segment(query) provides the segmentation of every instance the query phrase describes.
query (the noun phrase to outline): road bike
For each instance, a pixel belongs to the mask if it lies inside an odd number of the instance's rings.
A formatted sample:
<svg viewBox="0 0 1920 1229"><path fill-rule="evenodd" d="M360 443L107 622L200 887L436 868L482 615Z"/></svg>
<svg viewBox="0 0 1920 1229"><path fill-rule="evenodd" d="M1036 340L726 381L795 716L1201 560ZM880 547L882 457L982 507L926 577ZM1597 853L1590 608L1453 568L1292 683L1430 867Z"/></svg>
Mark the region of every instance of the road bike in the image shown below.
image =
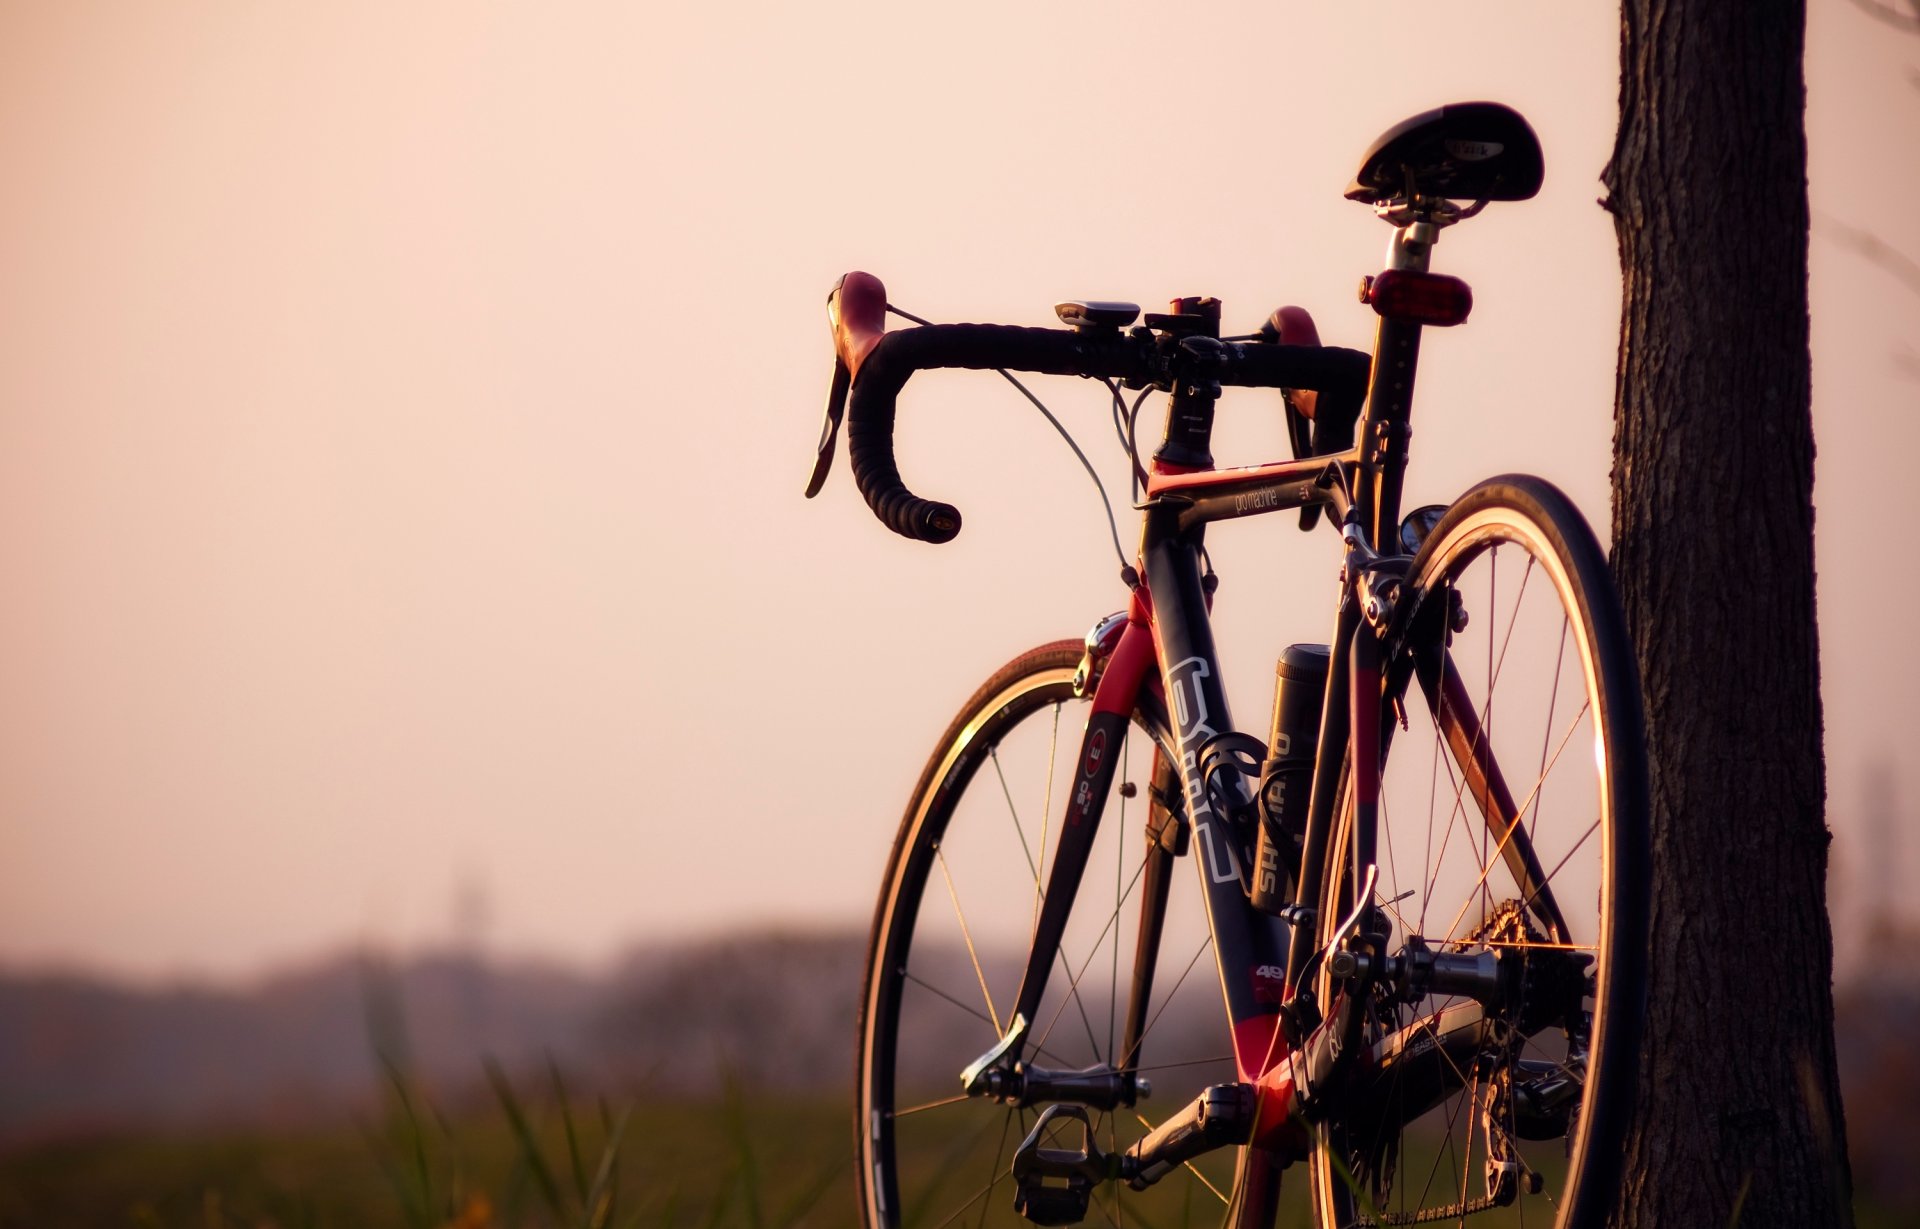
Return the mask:
<svg viewBox="0 0 1920 1229"><path fill-rule="evenodd" d="M1416 115L1376 140L1348 192L1395 227L1385 270L1363 281L1362 298L1379 317L1373 354L1321 345L1310 315L1283 307L1255 334L1222 337L1218 301L1188 297L1142 319L1134 304L1080 300L1059 305L1060 330L960 323L885 330L888 298L878 278L847 273L828 300L838 359L809 496L828 474L843 413L856 484L877 517L901 535L941 544L960 531L958 510L908 492L892 457L896 398L913 372L938 366L1088 377L1107 383L1141 498L1139 551L1121 564L1128 602L1083 637L1027 651L986 680L936 744L900 824L873 923L858 1029L856 1178L867 1226L1108 1223L1274 1225L1286 1169L1301 1166L1317 1225L1599 1225L1617 1182L1643 1021L1649 847L1644 732L1635 662L1601 547L1568 498L1542 479L1508 474L1477 484L1448 506L1400 510L1421 331L1463 322L1473 301L1466 283L1429 268L1440 232L1494 202L1533 197L1544 173L1539 142L1523 117L1499 104L1467 102ZM1286 511L1339 534L1339 599L1330 640L1284 651L1266 738L1235 731L1208 622L1217 584L1204 540L1212 522ZM1223 387L1281 389L1292 460L1217 468L1210 435ZM1165 431L1148 464L1133 445L1142 401L1169 393Z"/></svg>

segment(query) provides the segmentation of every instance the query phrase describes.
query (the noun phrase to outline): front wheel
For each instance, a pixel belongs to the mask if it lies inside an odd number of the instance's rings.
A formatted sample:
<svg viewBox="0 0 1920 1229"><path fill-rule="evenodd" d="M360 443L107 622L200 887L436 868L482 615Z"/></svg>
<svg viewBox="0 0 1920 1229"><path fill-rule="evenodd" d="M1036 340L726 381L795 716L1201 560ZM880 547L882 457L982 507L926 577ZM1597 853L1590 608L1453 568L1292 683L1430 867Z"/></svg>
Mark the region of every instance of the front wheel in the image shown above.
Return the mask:
<svg viewBox="0 0 1920 1229"><path fill-rule="evenodd" d="M1071 790L1090 704L1073 690L1083 645L1066 640L1026 653L990 678L955 718L920 777L899 831L876 910L861 1008L857 1059L856 1180L867 1229L909 1226L1022 1226L1009 1169L1014 1151L1033 1128L1045 1103L965 1095L959 1072L996 1043L1009 1022ZM1203 1087L1234 1079L1233 1052L1197 877L1178 866L1177 842L1149 838L1179 805L1166 719L1156 700L1143 696L1116 749L1114 785L1024 1050L1026 1061L1060 1072L1103 1066L1145 1078L1151 1094L1089 1112L1096 1143L1107 1152L1123 1151L1155 1124L1188 1105ZM1092 1189L1087 1224L1229 1224L1238 1229L1271 1229L1275 1185L1256 1156L1238 1169L1232 1151L1205 1156L1141 1194L1107 1182ZM1142 909L1163 921L1142 931ZM1130 1016L1139 1043L1127 1053Z"/></svg>
<svg viewBox="0 0 1920 1229"><path fill-rule="evenodd" d="M1349 995L1361 1011L1364 1054L1350 1092L1322 1125L1310 1172L1321 1225L1338 1227L1432 1222L1581 1229L1602 1224L1615 1183L1633 1095L1643 1010L1648 878L1648 810L1643 723L1635 662L1602 550L1565 495L1539 479L1509 475L1473 487L1435 525L1414 557L1383 652L1382 781L1374 832L1355 805L1343 806L1328 865L1325 901L1351 903L1367 852L1378 870L1374 929L1391 975L1353 977L1354 962L1324 961L1318 980L1323 1004ZM1320 936L1324 944L1343 910L1326 908Z"/></svg>

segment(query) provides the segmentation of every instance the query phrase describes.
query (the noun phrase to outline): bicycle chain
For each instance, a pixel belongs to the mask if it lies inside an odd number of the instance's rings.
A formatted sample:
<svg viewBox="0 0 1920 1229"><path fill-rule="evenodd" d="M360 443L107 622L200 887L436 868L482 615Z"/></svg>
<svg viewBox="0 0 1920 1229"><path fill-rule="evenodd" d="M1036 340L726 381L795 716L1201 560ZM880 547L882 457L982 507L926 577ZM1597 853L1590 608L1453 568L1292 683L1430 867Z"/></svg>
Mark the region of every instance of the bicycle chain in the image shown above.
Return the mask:
<svg viewBox="0 0 1920 1229"><path fill-rule="evenodd" d="M1492 1198L1483 1198L1462 1203L1433 1208L1422 1209L1416 1212L1388 1214L1379 1219L1363 1218L1352 1222L1356 1229L1374 1229L1381 1226L1410 1225L1462 1217L1493 1209L1499 1206Z"/></svg>

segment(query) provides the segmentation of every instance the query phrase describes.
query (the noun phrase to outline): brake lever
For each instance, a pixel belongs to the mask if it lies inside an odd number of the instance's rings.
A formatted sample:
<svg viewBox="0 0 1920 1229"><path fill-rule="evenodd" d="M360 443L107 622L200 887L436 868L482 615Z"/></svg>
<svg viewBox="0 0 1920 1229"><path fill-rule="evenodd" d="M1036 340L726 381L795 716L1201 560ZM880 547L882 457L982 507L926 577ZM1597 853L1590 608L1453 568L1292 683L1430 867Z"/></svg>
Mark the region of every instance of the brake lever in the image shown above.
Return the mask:
<svg viewBox="0 0 1920 1229"><path fill-rule="evenodd" d="M811 499L821 490L831 467L836 448L838 430L842 420L851 383L851 375L844 361L836 357L834 373L828 395L816 459L805 492L805 497Z"/></svg>

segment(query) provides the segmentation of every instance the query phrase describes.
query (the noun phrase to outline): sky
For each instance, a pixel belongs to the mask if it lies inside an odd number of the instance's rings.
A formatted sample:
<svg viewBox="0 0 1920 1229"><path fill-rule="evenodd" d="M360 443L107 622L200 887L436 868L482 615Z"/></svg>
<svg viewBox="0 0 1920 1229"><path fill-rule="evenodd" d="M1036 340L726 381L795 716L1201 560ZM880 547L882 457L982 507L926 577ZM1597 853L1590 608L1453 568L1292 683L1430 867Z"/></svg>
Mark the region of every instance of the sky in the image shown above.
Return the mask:
<svg viewBox="0 0 1920 1229"><path fill-rule="evenodd" d="M1490 473L1533 470L1564 486L1605 534L1620 283L1611 219L1595 204L1617 117L1618 17L1611 5L1335 6L1221 5L1179 20L1163 6L474 4L136 5L0 5L0 965L77 965L133 977L240 976L352 942L423 948L479 929L495 951L603 962L628 945L753 924L864 925L900 808L935 735L982 676L1032 643L1079 634L1124 600L1094 492L1045 423L993 377L946 372L917 379L901 411L900 461L911 485L962 506L967 530L943 549L896 539L868 515L843 467L815 502L801 500L831 361L822 301L848 268L881 275L895 302L929 318L1046 324L1063 298L1221 297L1229 328L1250 328L1283 301L1311 307L1328 342L1366 347L1372 323L1353 286L1379 265L1389 229L1340 195L1371 139L1402 117L1448 101L1491 97L1527 114L1546 148L1546 187L1446 233L1434 265L1474 285L1474 319L1425 345L1409 500L1443 502ZM1820 609L1838 917L1856 918L1867 864L1920 865L1920 838L1860 820L1875 764L1891 767L1895 810L1912 807L1920 646L1899 631L1920 583L1900 560L1920 376L1920 288L1858 251L1859 233L1920 259L1907 204L1920 194L1920 45L1837 0L1814 0L1807 59ZM1330 544L1274 517L1217 530L1218 636L1241 726L1261 727L1278 649L1325 636L1337 563ZM1223 405L1216 456L1242 464L1284 454L1274 402L1249 392ZM1063 380L1039 388L1119 490L1125 470L1091 386Z"/></svg>

